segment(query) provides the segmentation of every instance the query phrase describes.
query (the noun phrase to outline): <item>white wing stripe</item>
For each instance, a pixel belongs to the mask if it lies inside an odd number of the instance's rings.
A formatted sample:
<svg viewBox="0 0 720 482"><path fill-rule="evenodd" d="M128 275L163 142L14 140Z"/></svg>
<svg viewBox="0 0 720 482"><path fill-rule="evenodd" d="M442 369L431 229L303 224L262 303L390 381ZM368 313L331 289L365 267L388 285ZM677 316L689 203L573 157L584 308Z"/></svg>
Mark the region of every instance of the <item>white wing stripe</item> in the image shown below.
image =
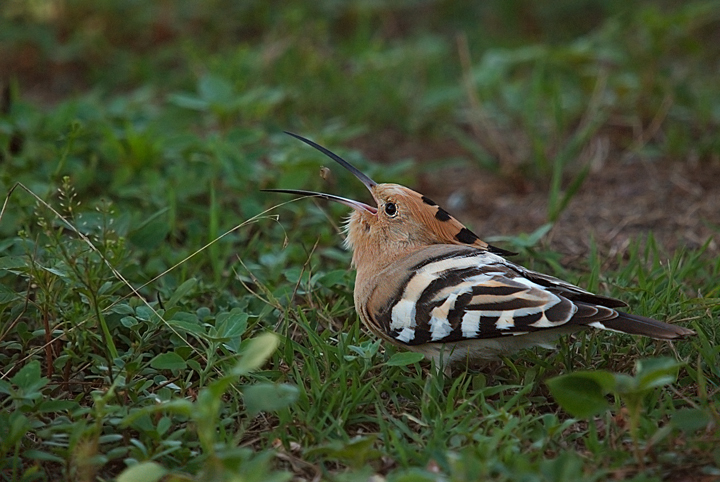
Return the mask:
<svg viewBox="0 0 720 482"><path fill-rule="evenodd" d="M467 311L463 316L461 325L462 333L464 337L469 339L477 337L479 332L479 325L480 321L481 313L480 311Z"/></svg>
<svg viewBox="0 0 720 482"><path fill-rule="evenodd" d="M431 318L429 322L431 334L432 334L431 339L433 341L441 340L447 336L452 332L452 328L448 320L448 312L453 309L459 293L452 293L443 304L434 308L431 313Z"/></svg>
<svg viewBox="0 0 720 482"><path fill-rule="evenodd" d="M407 343L413 340L415 336L415 332L414 328L410 327L405 327L401 332L396 335L396 339L400 340L399 341Z"/></svg>
<svg viewBox="0 0 720 482"><path fill-rule="evenodd" d="M472 291L472 288L477 285L488 282L492 279L492 276L487 274L479 274L468 278L460 284L448 286L437 292L431 301L436 302L440 300L445 299L453 293L456 293L458 296Z"/></svg>
<svg viewBox="0 0 720 482"><path fill-rule="evenodd" d="M505 330L509 329L514 328L515 324L514 323L514 316L515 312L509 311L502 312L496 312L499 316L499 317L495 324L498 330Z"/></svg>
<svg viewBox="0 0 720 482"><path fill-rule="evenodd" d="M416 326L415 320L416 306L416 302L410 299L403 298L392 308L392 320L390 328L394 330L413 328Z"/></svg>

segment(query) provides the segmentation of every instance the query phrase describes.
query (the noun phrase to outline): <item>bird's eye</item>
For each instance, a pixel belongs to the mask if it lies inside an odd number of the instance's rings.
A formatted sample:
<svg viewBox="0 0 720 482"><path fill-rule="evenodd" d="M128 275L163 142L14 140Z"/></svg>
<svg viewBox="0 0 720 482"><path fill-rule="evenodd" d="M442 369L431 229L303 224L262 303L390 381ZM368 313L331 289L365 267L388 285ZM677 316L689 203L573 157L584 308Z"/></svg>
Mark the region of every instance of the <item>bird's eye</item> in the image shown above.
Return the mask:
<svg viewBox="0 0 720 482"><path fill-rule="evenodd" d="M384 205L385 212L388 216L393 217L397 214L397 208L395 204L391 202L389 202Z"/></svg>

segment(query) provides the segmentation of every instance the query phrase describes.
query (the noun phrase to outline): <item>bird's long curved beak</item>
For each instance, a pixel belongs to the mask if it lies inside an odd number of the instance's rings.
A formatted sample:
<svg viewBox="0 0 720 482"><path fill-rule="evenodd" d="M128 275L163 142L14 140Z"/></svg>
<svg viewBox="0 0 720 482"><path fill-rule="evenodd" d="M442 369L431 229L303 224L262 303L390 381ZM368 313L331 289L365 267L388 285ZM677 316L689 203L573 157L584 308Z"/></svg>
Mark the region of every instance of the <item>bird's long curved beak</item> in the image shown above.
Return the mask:
<svg viewBox="0 0 720 482"><path fill-rule="evenodd" d="M374 215L377 213L377 208L358 201L353 200L334 195L303 190L287 189L262 189L263 192L275 192L293 194L305 196L316 197L333 201L338 202L359 211L365 210Z"/></svg>
<svg viewBox="0 0 720 482"><path fill-rule="evenodd" d="M318 150L335 161L350 172L363 183L372 195L373 189L377 183L339 156L322 146L308 139L293 133L285 131L285 133L305 143ZM263 189L264 192L277 192L316 197L333 201L338 202L359 211L367 211L373 214L377 214L377 208L361 202L329 194L315 192L311 191L288 189Z"/></svg>

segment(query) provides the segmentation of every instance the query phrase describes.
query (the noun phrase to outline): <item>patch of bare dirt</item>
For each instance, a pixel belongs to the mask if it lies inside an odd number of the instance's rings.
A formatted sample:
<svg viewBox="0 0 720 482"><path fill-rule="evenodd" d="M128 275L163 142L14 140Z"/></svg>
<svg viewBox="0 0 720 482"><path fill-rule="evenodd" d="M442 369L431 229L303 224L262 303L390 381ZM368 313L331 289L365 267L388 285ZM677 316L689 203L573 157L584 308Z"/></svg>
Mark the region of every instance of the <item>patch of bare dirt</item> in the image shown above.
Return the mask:
<svg viewBox="0 0 720 482"><path fill-rule="evenodd" d="M626 249L631 240L652 233L661 246L669 251L680 249L697 249L710 239L709 252L719 255L718 235L720 231L720 165L691 167L683 163L654 164L649 162L635 161L624 163L609 163L599 170L591 173L558 221L552 233L551 247L569 257L584 257L590 249L590 241L593 237L603 253L610 257ZM531 185L518 190L513 183L473 168L462 168L456 173L425 179L420 188L439 201L465 200L455 215L474 228L480 236L511 235L531 232L546 222L548 193L547 186ZM438 178L455 181L437 183Z"/></svg>

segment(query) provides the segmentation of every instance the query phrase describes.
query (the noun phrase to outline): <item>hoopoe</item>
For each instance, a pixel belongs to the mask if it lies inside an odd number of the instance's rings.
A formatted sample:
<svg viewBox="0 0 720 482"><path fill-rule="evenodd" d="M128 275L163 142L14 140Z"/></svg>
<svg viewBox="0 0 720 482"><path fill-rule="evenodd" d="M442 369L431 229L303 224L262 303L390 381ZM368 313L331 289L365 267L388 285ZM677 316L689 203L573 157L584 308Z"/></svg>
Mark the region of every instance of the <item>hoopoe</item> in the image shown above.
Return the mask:
<svg viewBox="0 0 720 482"><path fill-rule="evenodd" d="M354 297L355 308L365 326L382 339L406 349L422 353L436 363L447 367L459 360L490 361L527 347L538 346L550 348L557 337L589 327L665 340L673 340L696 334L692 330L617 310L628 305L620 300L594 294L560 279L524 268L505 259L511 253L488 244L428 197L398 184L378 184L339 156L310 140L288 132L292 136L322 152L348 170L367 187L377 206L329 194L301 190L266 189L270 191L317 197L341 203L353 209L346 226L346 244L352 251L352 264L356 270Z"/></svg>

